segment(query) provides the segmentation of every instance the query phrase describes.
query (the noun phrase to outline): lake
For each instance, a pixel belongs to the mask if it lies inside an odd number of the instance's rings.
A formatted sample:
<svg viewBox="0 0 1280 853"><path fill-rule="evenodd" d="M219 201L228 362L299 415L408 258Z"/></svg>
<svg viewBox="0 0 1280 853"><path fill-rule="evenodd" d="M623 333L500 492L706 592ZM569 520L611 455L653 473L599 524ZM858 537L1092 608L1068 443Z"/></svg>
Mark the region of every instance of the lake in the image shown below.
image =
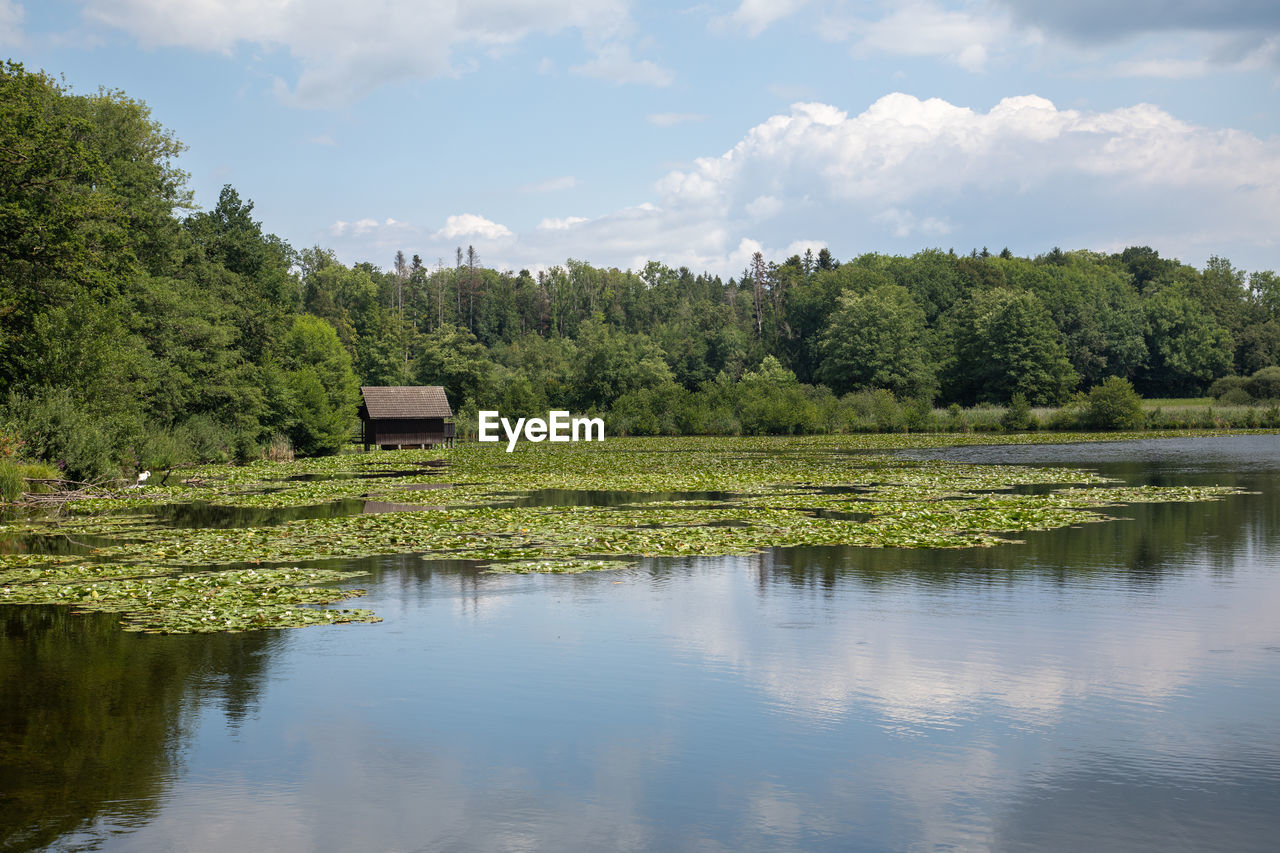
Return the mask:
<svg viewBox="0 0 1280 853"><path fill-rule="evenodd" d="M1138 504L1107 510L1123 520L1018 535L1026 542L979 549L790 548L744 557L651 558L630 569L570 575L507 575L410 555L334 562L339 569L368 571L363 600L384 622L230 634L158 636L120 632L113 614L78 616L48 605L0 607L0 849L138 851L451 850L1275 850L1280 818L1280 437L1255 435L1067 445L984 446L906 452L912 458L1085 468L1136 485L1227 485L1255 492L1199 503Z"/></svg>

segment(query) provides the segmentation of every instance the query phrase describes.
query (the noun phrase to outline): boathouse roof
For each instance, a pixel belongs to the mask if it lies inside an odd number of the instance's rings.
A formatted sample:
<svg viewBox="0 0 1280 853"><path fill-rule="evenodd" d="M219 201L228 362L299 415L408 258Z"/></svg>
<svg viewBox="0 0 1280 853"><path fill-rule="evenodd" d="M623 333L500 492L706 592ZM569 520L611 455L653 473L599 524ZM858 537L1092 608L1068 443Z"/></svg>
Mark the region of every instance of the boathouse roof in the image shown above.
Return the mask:
<svg viewBox="0 0 1280 853"><path fill-rule="evenodd" d="M440 386L361 386L366 417L377 420L394 419L422 419L449 418L453 416L444 388Z"/></svg>

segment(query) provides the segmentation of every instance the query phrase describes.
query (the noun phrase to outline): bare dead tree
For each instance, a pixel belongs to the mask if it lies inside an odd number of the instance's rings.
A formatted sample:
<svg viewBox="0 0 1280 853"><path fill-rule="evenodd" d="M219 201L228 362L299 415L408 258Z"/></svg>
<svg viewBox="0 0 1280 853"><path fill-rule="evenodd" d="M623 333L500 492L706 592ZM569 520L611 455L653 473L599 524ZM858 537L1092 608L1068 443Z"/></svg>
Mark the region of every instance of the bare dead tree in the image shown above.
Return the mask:
<svg viewBox="0 0 1280 853"><path fill-rule="evenodd" d="M437 328L443 325L443 297L445 286L445 281L443 259L438 257L438 259L434 276L438 315Z"/></svg>
<svg viewBox="0 0 1280 853"><path fill-rule="evenodd" d="M408 278L408 270L406 258L402 250L397 250L394 261L394 272L396 279L396 307L398 311L403 312L404 295L405 284Z"/></svg>
<svg viewBox="0 0 1280 853"><path fill-rule="evenodd" d="M752 266L753 302L758 338L762 337L762 317L764 302L764 287L766 275L766 266L761 252L757 251L752 255Z"/></svg>
<svg viewBox="0 0 1280 853"><path fill-rule="evenodd" d="M462 288L461 273L463 254L462 249L459 245L456 249L454 277L457 301L455 321L460 323L462 318L462 311L461 307L462 297Z"/></svg>
<svg viewBox="0 0 1280 853"><path fill-rule="evenodd" d="M474 306L476 293L478 289L477 276L477 269L479 262L478 256L473 246L469 245L467 250L468 284L468 329L474 333Z"/></svg>

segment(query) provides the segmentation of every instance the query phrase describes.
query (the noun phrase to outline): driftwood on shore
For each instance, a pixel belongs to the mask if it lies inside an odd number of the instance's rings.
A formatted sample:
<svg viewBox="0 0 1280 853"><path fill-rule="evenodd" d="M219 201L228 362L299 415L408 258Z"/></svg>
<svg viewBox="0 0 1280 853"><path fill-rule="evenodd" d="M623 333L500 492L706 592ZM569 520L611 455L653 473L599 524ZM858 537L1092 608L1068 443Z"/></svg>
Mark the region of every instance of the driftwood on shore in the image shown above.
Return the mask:
<svg viewBox="0 0 1280 853"><path fill-rule="evenodd" d="M109 498L122 497L125 492L116 485L119 481L84 482L53 478L23 478L32 491L24 491L20 499L6 504L10 506L33 508L59 508L68 502L90 498ZM42 487L47 487L50 491L34 491Z"/></svg>
<svg viewBox="0 0 1280 853"><path fill-rule="evenodd" d="M9 502L0 501L2 505L35 508L59 507L71 501L93 498L123 498L141 486L141 479L138 484L124 485L127 481L113 479L94 482L85 482L56 478L24 478L29 490L24 489L21 499ZM193 463L173 466L165 469L161 475L158 485L165 485L170 476L180 469L198 467ZM202 478L193 478L182 481L185 485L198 485L204 483Z"/></svg>

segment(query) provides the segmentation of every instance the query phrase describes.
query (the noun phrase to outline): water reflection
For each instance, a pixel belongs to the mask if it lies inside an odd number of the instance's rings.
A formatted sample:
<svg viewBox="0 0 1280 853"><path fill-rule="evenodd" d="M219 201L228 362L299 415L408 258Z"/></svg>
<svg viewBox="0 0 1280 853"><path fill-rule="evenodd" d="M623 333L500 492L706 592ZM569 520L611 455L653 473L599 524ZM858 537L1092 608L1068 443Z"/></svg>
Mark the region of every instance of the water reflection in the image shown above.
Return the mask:
<svg viewBox="0 0 1280 853"><path fill-rule="evenodd" d="M339 518L374 513L430 510L431 507L357 498L344 498L317 505L261 508L213 504L203 501L148 507L132 510L130 514L152 518L166 527L181 528L214 528L223 529L274 526L301 520Z"/></svg>
<svg viewBox="0 0 1280 853"><path fill-rule="evenodd" d="M597 490L541 489L521 492L493 492L492 496L504 498L499 502L494 502L494 506L524 507L557 506L625 507L645 503L685 501L705 501L711 504L732 500L740 496L734 493L718 491L683 491L649 492Z"/></svg>
<svg viewBox="0 0 1280 853"><path fill-rule="evenodd" d="M92 848L119 829L141 827L158 813L163 792L182 766L181 747L202 708L217 708L226 724L240 724L257 704L266 661L279 638L267 633L202 637L148 637L120 632L112 616L104 614L71 615L67 609L51 607L6 607L0 616L0 848L7 850L39 849L61 838L65 847Z"/></svg>
<svg viewBox="0 0 1280 853"><path fill-rule="evenodd" d="M569 577L484 575L471 563L426 562L411 554L342 564L368 572L369 604L386 619L381 625L224 637L152 638L110 632L109 620L28 608L31 624L0 637L4 684L32 681L6 713L5 768L0 826L40 826L11 850L59 842L108 850L420 850L611 849L635 850L1194 849L1270 850L1280 826L1274 807L1280 792L1280 627L1273 615L1280 596L1280 466L1251 440L1207 442L1212 464L1153 457L1135 469L1090 447L1054 460L1136 480L1236 484L1257 492L1212 503L1120 506L1117 521L1025 536L1025 544L980 550L785 549L745 558L654 560L634 570ZM79 779L86 758L99 779L68 799L52 783L66 767ZM66 727L72 744L102 743L104 750L63 747L53 732Z"/></svg>
<svg viewBox="0 0 1280 853"><path fill-rule="evenodd" d="M89 554L96 548L113 544L114 540L103 537L79 535L75 537L64 535L39 534L35 535L16 535L0 536L0 554L25 554L72 555Z"/></svg>

